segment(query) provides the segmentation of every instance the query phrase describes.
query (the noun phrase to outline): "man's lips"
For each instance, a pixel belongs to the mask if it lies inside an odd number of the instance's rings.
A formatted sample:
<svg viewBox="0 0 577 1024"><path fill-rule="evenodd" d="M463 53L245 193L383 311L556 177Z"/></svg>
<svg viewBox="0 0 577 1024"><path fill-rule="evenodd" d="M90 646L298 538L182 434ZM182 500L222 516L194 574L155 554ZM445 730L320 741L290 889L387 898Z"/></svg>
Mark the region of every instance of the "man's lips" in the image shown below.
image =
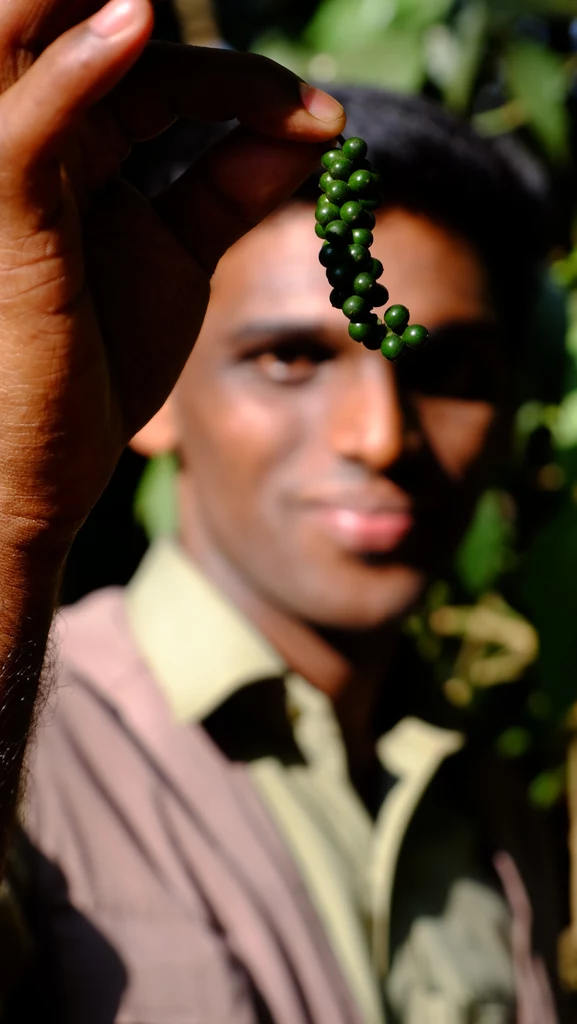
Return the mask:
<svg viewBox="0 0 577 1024"><path fill-rule="evenodd" d="M382 503L369 497L359 497L330 501L315 501L308 503L307 510L324 532L348 550L360 553L385 553L393 550L403 541L414 525L416 519L410 508L399 505Z"/></svg>

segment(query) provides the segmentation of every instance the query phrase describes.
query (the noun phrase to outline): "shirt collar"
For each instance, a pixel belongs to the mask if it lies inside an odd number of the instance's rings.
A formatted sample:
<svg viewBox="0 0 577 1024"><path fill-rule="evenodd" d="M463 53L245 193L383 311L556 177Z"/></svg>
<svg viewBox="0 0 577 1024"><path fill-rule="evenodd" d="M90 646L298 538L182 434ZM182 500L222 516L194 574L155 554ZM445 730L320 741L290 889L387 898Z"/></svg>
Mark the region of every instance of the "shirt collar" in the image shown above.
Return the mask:
<svg viewBox="0 0 577 1024"><path fill-rule="evenodd" d="M300 723L298 741L310 761L320 755L345 772L346 760L338 726L329 698L288 669L281 657L242 615L201 573L174 540L164 538L152 544L125 593L128 617L142 655L162 689L176 719L182 722L203 720L243 687L261 680L286 677L288 686L289 709ZM377 752L381 763L394 777L411 776L421 764L429 767L424 776L432 775L440 763L463 746L464 736L410 717L400 721L378 741Z"/></svg>
<svg viewBox="0 0 577 1024"><path fill-rule="evenodd" d="M164 538L150 548L126 591L127 614L142 655L161 687L178 721L201 721L240 688L257 680L285 674L286 665L277 653L246 619L206 579L174 541Z"/></svg>

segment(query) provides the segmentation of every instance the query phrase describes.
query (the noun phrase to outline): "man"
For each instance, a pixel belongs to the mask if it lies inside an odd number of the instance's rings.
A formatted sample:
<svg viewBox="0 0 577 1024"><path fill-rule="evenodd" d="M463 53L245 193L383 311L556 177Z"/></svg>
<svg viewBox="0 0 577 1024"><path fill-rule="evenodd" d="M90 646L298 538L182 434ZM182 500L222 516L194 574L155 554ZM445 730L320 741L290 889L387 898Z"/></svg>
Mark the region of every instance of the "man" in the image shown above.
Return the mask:
<svg viewBox="0 0 577 1024"><path fill-rule="evenodd" d="M372 159L383 173L387 204L376 220L374 253L383 263L392 302L404 302L434 336L429 348L392 366L349 339L343 314L331 307L314 231L314 183L233 248L219 263L200 340L169 402L134 441L148 454L172 448L178 455L178 538L153 547L128 591L101 591L63 615L59 635L61 682L37 735L28 794L26 859L44 981L55 986L56 1019L89 1022L353 1022L423 1024L482 1021L544 1024L557 1019L541 954L549 959L560 922L545 878L532 896L536 915L533 947L527 889L544 871L531 821L509 792L511 781L443 723L432 692L404 650L399 626L435 574L446 567L484 482L505 449L511 350L523 344L541 251L537 201L503 157L459 123L424 102L355 89L340 96L350 113L350 131L369 138ZM520 822L510 835L498 823L513 813Z"/></svg>

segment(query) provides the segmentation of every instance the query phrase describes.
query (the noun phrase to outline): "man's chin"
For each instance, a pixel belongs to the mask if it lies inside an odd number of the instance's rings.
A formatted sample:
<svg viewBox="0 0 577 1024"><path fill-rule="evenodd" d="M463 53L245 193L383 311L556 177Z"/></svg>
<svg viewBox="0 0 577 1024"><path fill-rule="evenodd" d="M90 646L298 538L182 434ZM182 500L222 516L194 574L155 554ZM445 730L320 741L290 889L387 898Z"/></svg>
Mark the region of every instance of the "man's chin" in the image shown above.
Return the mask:
<svg viewBox="0 0 577 1024"><path fill-rule="evenodd" d="M310 602L307 618L324 628L370 632L398 623L420 602L427 584L427 574L414 568L388 565L385 571L386 579L378 581L368 580L364 586L355 581L355 585L348 588L345 581L337 582L323 594L318 593L315 602Z"/></svg>

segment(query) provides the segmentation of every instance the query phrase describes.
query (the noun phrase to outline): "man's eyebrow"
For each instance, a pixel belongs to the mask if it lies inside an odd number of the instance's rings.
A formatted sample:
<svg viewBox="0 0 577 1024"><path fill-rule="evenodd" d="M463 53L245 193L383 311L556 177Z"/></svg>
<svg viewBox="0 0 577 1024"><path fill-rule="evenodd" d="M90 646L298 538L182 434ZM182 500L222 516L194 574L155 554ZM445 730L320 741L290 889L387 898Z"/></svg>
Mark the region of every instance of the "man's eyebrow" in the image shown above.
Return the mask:
<svg viewBox="0 0 577 1024"><path fill-rule="evenodd" d="M316 321L298 322L287 320L259 320L242 324L232 333L231 338L235 341L252 340L259 337L282 336L296 338L304 337L320 333L321 325Z"/></svg>
<svg viewBox="0 0 577 1024"><path fill-rule="evenodd" d="M490 318L481 316L471 320L457 320L439 324L431 329L430 333L436 337L446 336L450 338L451 336L468 337L472 339L490 336L498 337L502 330L499 324Z"/></svg>

